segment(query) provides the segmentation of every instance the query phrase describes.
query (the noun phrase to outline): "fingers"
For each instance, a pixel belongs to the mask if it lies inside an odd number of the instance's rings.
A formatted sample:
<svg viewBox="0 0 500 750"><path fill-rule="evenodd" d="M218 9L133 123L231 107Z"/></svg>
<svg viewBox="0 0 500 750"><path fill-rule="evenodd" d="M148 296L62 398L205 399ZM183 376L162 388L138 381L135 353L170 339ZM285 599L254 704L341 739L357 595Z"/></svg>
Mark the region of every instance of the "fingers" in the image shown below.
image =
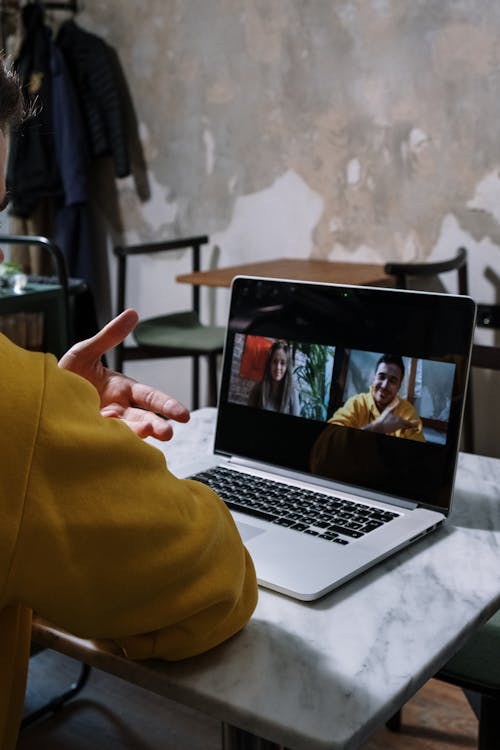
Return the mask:
<svg viewBox="0 0 500 750"><path fill-rule="evenodd" d="M144 438L152 436L159 440L166 441L171 439L173 435L173 430L171 425L164 419L148 412L131 407L126 409L118 404L113 404L101 409L101 413L103 417L120 419L136 434L140 437Z"/></svg>
<svg viewBox="0 0 500 750"><path fill-rule="evenodd" d="M399 404L399 399L396 397L384 410L385 413L391 413L396 409Z"/></svg>
<svg viewBox="0 0 500 750"><path fill-rule="evenodd" d="M402 417L396 416L398 415L394 415L393 423L393 427L399 429L412 429L418 427L418 422L406 419Z"/></svg>
<svg viewBox="0 0 500 750"><path fill-rule="evenodd" d="M185 422L189 421L190 415L189 410L182 403L162 392L139 383L135 382L132 385L132 396L133 402L137 407L161 416L167 419L172 419L179 422Z"/></svg>

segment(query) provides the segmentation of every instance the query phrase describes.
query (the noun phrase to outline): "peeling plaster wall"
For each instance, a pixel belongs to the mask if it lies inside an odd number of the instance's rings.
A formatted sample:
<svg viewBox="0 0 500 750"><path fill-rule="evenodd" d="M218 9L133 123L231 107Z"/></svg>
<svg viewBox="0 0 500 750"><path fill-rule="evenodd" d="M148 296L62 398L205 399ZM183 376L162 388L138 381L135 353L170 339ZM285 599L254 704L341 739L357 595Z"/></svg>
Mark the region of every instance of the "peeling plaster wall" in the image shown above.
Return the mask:
<svg viewBox="0 0 500 750"><path fill-rule="evenodd" d="M149 172L151 200L141 204L131 179L119 184L125 234L130 241L207 231L219 249L218 263L226 264L281 255L376 261L392 259L417 260L446 257L462 243L470 250L471 294L481 301L500 300L500 5L493 0L316 0L127 0L87 0L79 23L103 36L117 49L133 95ZM141 313L164 309L165 297L153 283L141 300ZM228 296L218 291L215 314L223 317ZM183 290L175 289L172 306Z"/></svg>

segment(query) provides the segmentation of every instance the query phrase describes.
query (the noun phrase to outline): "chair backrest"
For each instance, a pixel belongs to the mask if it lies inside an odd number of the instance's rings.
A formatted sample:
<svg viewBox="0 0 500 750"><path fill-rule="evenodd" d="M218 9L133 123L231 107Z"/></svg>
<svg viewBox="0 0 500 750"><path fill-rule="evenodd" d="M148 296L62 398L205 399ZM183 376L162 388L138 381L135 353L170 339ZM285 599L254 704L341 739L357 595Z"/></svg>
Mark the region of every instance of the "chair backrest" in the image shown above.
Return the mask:
<svg viewBox="0 0 500 750"><path fill-rule="evenodd" d="M200 248L210 240L207 235L202 235L172 240L163 240L131 245L121 245L114 248L114 253L117 258L118 266L117 289L117 314L126 308L127 261L128 256L135 256L145 254L163 253L183 249L192 249L192 272L200 271ZM192 309L199 313L200 301L200 292L199 287L192 285Z"/></svg>
<svg viewBox="0 0 500 750"><path fill-rule="evenodd" d="M500 345L487 345L473 344L471 359L471 368L500 372ZM474 398L472 390L473 373L471 369L471 376L469 384L464 420L464 449L469 452L474 452L476 448L474 417ZM477 309L476 327L481 328L487 328L500 331L500 305L494 304L478 304Z"/></svg>
<svg viewBox="0 0 500 750"><path fill-rule="evenodd" d="M452 258L445 260L433 262L415 263L406 263L390 262L386 263L384 269L386 274L395 277L397 288L403 289L407 289L411 288L409 280L414 277L421 279L435 277L451 271L457 271L458 275L458 293L462 295L468 294L467 257L467 252L465 248L460 247Z"/></svg>
<svg viewBox="0 0 500 750"><path fill-rule="evenodd" d="M496 371L500 371L500 346L491 346L474 344L472 349L471 364L472 367L492 370Z"/></svg>

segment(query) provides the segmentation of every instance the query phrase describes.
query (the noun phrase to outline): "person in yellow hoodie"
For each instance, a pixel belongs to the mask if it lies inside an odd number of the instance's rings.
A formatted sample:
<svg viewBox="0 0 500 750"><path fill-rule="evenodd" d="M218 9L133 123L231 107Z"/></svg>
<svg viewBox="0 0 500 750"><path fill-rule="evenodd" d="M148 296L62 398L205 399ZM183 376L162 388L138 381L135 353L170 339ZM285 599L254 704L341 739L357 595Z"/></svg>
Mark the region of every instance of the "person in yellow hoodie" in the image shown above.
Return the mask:
<svg viewBox="0 0 500 750"><path fill-rule="evenodd" d="M194 481L178 479L169 472L162 453L140 439L148 435L168 440L173 430L164 418L187 422L188 412L178 401L102 366L101 355L126 337L138 320L136 312L128 309L92 339L74 346L58 363L52 355L24 351L0 335L0 355L2 428L0 434L0 749L14 750L23 704L30 641L31 611L83 638L111 639L131 659L155 657L174 660L194 656L219 644L243 628L256 606L257 588L254 567L225 504L210 489ZM0 68L0 201L5 202L6 127L22 110L17 80L1 63Z"/></svg>
<svg viewBox="0 0 500 750"><path fill-rule="evenodd" d="M412 404L398 395L404 376L404 363L401 356L392 354L382 354L378 360L369 392L357 394L348 399L344 405L338 408L328 423L341 426L357 428L369 432L395 436L425 443L422 421Z"/></svg>

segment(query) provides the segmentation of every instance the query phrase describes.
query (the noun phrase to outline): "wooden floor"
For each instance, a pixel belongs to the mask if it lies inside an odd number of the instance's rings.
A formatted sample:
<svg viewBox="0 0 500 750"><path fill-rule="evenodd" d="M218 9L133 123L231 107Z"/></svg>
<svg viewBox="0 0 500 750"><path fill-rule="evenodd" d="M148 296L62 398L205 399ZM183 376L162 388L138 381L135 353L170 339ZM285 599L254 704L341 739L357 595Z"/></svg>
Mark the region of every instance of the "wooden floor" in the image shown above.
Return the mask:
<svg viewBox="0 0 500 750"><path fill-rule="evenodd" d="M16 750L221 750L220 727L217 721L93 669L89 682L80 695L69 703L55 716L43 720L23 730ZM363 746L362 750L459 750L476 748L477 721L460 689L432 680L404 707L402 731L393 733L383 727ZM36 709L46 698L66 689L79 673L80 665L72 660L54 652L44 651L31 659L27 701L27 710Z"/></svg>

